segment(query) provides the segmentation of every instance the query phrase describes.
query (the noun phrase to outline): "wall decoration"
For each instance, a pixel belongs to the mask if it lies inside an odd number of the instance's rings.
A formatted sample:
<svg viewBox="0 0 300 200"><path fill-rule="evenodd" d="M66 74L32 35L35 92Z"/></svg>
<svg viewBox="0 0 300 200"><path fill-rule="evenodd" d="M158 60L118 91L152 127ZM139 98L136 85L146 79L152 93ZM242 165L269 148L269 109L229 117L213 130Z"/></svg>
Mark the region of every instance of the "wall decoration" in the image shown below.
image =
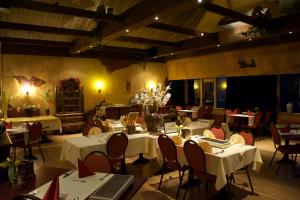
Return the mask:
<svg viewBox="0 0 300 200"><path fill-rule="evenodd" d="M251 62L248 63L247 61L243 60L239 60L238 62L240 66L240 68L249 68L256 67L256 63L254 59L251 59Z"/></svg>

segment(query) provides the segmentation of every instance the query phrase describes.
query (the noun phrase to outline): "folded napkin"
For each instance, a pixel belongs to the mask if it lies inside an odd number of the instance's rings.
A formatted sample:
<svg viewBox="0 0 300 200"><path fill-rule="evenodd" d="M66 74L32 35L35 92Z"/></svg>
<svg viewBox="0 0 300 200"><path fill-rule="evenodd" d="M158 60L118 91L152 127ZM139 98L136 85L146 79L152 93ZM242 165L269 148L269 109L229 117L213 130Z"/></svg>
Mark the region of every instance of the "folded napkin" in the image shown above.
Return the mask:
<svg viewBox="0 0 300 200"><path fill-rule="evenodd" d="M89 136L93 135L97 136L101 134L102 132L102 130L98 127L93 127L89 130L88 134Z"/></svg>
<svg viewBox="0 0 300 200"><path fill-rule="evenodd" d="M199 142L198 144L202 149L204 152L211 153L213 152L212 146L207 142Z"/></svg>
<svg viewBox="0 0 300 200"><path fill-rule="evenodd" d="M279 130L283 133L290 132L290 124L288 123L289 124L285 124L287 125L280 129L282 130Z"/></svg>
<svg viewBox="0 0 300 200"><path fill-rule="evenodd" d="M78 172L79 178L81 178L93 175L96 173L94 172L92 172L79 158L78 161Z"/></svg>
<svg viewBox="0 0 300 200"><path fill-rule="evenodd" d="M230 137L229 142L231 144L245 144L245 140L244 139L241 135L237 134L234 134Z"/></svg>
<svg viewBox="0 0 300 200"><path fill-rule="evenodd" d="M171 138L173 142L177 145L181 145L182 143L182 138L179 136L174 136Z"/></svg>
<svg viewBox="0 0 300 200"><path fill-rule="evenodd" d="M211 132L213 131L207 130L206 129L203 133L203 136L208 138L215 139L216 139L215 135Z"/></svg>
<svg viewBox="0 0 300 200"><path fill-rule="evenodd" d="M59 200L59 178L58 176L54 178L51 183L49 187L42 200Z"/></svg>

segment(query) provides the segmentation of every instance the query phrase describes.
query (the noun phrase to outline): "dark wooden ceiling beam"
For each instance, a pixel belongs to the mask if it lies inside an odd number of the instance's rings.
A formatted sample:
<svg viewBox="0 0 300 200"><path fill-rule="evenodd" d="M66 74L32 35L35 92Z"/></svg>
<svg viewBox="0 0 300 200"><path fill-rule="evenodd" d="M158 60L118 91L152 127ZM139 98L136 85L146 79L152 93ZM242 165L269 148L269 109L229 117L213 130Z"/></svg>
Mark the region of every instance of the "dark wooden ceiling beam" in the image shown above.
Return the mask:
<svg viewBox="0 0 300 200"><path fill-rule="evenodd" d="M201 36L201 33L206 34L208 34L207 33L200 31L183 27L177 26L172 25L159 22L155 22L147 26L148 27L160 30L164 30L165 31L178 33L187 35L196 36Z"/></svg>
<svg viewBox="0 0 300 200"><path fill-rule="evenodd" d="M218 33L212 33L212 34L201 37L198 37L190 39L185 40L181 42L179 47L173 48L166 48L162 47L157 49L157 53L155 57L159 58L171 55L180 54L185 52L194 51L198 49L210 47L215 46L218 44L219 44L219 40Z"/></svg>
<svg viewBox="0 0 300 200"><path fill-rule="evenodd" d="M229 18L244 22L245 23L256 26L261 25L266 23L266 21L262 20L258 20L254 18L243 14L232 10L212 3L207 1L203 2L198 5L199 7L214 13L224 16L229 17Z"/></svg>
<svg viewBox="0 0 300 200"><path fill-rule="evenodd" d="M72 29L61 28L45 26L35 25L25 24L8 22L0 21L0 27L5 29L16 30L30 31L37 32L46 33L50 33L64 35L84 36L91 37L93 36L93 32L92 31L88 31Z"/></svg>
<svg viewBox="0 0 300 200"><path fill-rule="evenodd" d="M255 39L251 41L245 40L237 42L232 43L224 44L218 47L217 46L195 50L196 51L185 52L181 54L175 54L171 56L170 55L166 57L165 58L166 62L168 60L180 59L190 57L197 56L220 53L230 51L237 51L239 50L252 48L264 46L269 45L281 44L282 43L296 42L300 41L300 32L296 32L298 33L280 35L276 35L268 37L260 38Z"/></svg>
<svg viewBox="0 0 300 200"><path fill-rule="evenodd" d="M122 36L118 38L118 40L123 41L135 43L139 43L146 44L152 46L157 46L166 47L164 46L171 47L179 47L180 43L176 42L171 42L159 40L155 40L151 39L142 38L127 36Z"/></svg>
<svg viewBox="0 0 300 200"><path fill-rule="evenodd" d="M115 53L122 52L136 54L148 55L149 54L148 50L143 49L129 48L123 47L111 46L103 45L105 46L102 46L98 47L100 46L93 48L96 50L101 50L109 52L117 52Z"/></svg>
<svg viewBox="0 0 300 200"><path fill-rule="evenodd" d="M53 13L65 15L94 19L94 20L108 22L120 24L118 23L122 23L122 19L120 16L105 14L101 14L101 15L97 12L94 11L75 8L63 6L61 6L58 4L50 4L42 2L30 0L25 0L27 1L21 0L13 0L4 3L2 4L6 7L13 7L27 9L38 11Z"/></svg>
<svg viewBox="0 0 300 200"><path fill-rule="evenodd" d="M110 41L116 39L122 35L126 34L127 29L130 31L135 30L139 28L144 27L154 22L154 19L157 15L161 17L167 16L171 16L177 13L196 7L198 1L192 0L145 0L140 3L127 10L126 12L120 15L124 18L124 22L122 25L112 24L106 24L103 28L101 32L101 38L96 39L92 41L90 40L83 40L75 42L75 48L70 51L74 52L79 51L84 51L90 49L90 46L95 46L101 43L105 44Z"/></svg>
<svg viewBox="0 0 300 200"><path fill-rule="evenodd" d="M46 40L28 39L18 38L4 37L0 37L0 41L5 44L20 44L35 45L47 47L51 46L58 47L69 47L73 45L73 43L71 42L52 41Z"/></svg>

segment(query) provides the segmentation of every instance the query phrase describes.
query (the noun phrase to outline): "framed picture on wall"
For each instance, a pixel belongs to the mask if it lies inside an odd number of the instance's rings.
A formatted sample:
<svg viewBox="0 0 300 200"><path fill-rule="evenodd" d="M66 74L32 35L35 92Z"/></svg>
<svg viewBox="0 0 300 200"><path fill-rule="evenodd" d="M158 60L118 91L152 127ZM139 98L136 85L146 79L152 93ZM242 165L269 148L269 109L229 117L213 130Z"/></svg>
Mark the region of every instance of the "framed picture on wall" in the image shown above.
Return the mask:
<svg viewBox="0 0 300 200"><path fill-rule="evenodd" d="M131 82L130 81L126 81L126 83L125 88L127 92L130 92L131 90Z"/></svg>

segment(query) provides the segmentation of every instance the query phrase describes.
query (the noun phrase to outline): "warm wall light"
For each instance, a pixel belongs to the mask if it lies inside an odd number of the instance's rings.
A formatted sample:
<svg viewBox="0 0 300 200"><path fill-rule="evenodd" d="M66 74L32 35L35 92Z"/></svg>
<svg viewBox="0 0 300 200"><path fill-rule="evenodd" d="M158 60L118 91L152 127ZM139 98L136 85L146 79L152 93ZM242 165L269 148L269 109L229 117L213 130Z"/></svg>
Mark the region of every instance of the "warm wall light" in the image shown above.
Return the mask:
<svg viewBox="0 0 300 200"><path fill-rule="evenodd" d="M222 90L226 90L227 86L227 82L225 81L221 83L221 88Z"/></svg>
<svg viewBox="0 0 300 200"><path fill-rule="evenodd" d="M194 83L194 90L198 90L199 87L197 83Z"/></svg>
<svg viewBox="0 0 300 200"><path fill-rule="evenodd" d="M147 86L149 89L153 89L157 86L156 85L154 81L149 81L147 85Z"/></svg>
<svg viewBox="0 0 300 200"><path fill-rule="evenodd" d="M104 85L103 81L96 81L95 84L95 88L97 89L98 93L101 93L102 89L103 89Z"/></svg>
<svg viewBox="0 0 300 200"><path fill-rule="evenodd" d="M22 94L27 94L25 95L33 94L35 91L35 87L34 87L29 83L23 83L20 89Z"/></svg>

